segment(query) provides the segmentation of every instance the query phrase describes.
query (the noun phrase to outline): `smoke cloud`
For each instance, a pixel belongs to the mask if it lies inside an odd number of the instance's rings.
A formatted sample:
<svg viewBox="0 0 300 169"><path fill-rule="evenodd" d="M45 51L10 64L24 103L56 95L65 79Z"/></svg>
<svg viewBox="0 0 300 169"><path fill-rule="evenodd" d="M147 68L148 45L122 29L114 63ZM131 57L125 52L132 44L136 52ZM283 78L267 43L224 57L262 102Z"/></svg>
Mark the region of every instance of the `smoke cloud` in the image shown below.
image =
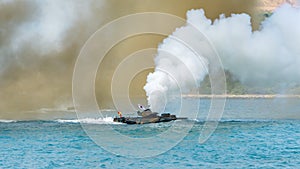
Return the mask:
<svg viewBox="0 0 300 169"><path fill-rule="evenodd" d="M262 22L261 27L258 31L252 32L250 20L250 16L245 14L237 15L233 15L228 18L222 16L212 24L209 24L210 21L204 18L204 11L191 11L188 13L189 21L197 25L198 28L208 36L219 53L225 69L227 69L235 75L244 83L252 84L271 85L282 83L299 83L300 67L300 50L299 46L300 42L300 10L288 4L285 4L274 11L273 15ZM200 17L203 19L199 21ZM199 18L197 23L197 18Z"/></svg>
<svg viewBox="0 0 300 169"><path fill-rule="evenodd" d="M184 17L187 10L194 8L204 8L208 10L207 17L214 18L221 13L228 15L233 12L244 12L251 13L256 5L256 1L247 1L233 0L221 1L217 0L203 1L186 0L184 4L179 0L166 0L162 2L161 0L128 0L124 1L116 0L87 0L83 1L79 0L45 0L41 1L37 0L28 0L24 1L14 0L0 0L0 111L0 119L36 119L42 116L39 110L43 108L64 108L72 106L72 75L75 61L84 42L99 28L105 24L119 17L139 12L164 12ZM131 53L137 50L150 47L155 47L164 37L149 37L134 39L126 46L118 45L108 53L102 63L104 70L99 70L97 75L96 84L96 93L98 101L103 108L113 108L112 99L110 93L111 77L118 64L127 56ZM135 89L144 87L145 80L138 80L136 84L132 85L135 91L143 91ZM45 118L53 118L55 111L50 111ZM113 36L115 32L110 33Z"/></svg>
<svg viewBox="0 0 300 169"><path fill-rule="evenodd" d="M159 47L155 62L156 67L155 72L148 75L147 82L144 88L147 94L149 104L153 109L158 110L162 102L158 99L157 93L164 93L162 95L169 95L176 84L171 81L169 76L160 70L162 67L165 71L169 71L178 76L177 79L187 83L181 86L188 89L189 83L193 81L187 76L181 75L186 73L179 65L173 62L179 59L189 70L193 75L199 86L201 81L207 73L206 68L208 64L206 58L200 58L201 64L199 61L199 57L195 57L191 52L191 50L176 42L172 36L179 34L190 36L189 27L194 26L208 38L217 51L222 61L224 68L236 76L242 83L250 85L259 85L266 86L290 84L299 84L300 80L300 9L292 6L288 4L284 4L275 10L273 14L262 22L259 30L253 31L251 23L251 17L247 14L232 14L229 18L224 15L220 15L219 19L213 21L207 18L203 9L197 10L191 10L187 12L187 25L177 30L162 43ZM173 55L167 57L159 51L169 51ZM196 41L199 39L190 39ZM154 95L152 91L156 91Z"/></svg>
<svg viewBox="0 0 300 169"><path fill-rule="evenodd" d="M0 90L1 101L0 103L1 117L6 118L5 112L14 119L16 115L9 112L35 110L45 107L55 107L61 104L66 104L71 105L71 81L74 62L80 48L91 33L95 31L102 21L94 22L89 22L96 19L90 14L102 6L102 2L69 0L64 1L52 0L39 1L37 0L24 1L10 0L0 1L0 22L1 26L0 33L0 84L1 92ZM21 112L18 116L22 117Z"/></svg>

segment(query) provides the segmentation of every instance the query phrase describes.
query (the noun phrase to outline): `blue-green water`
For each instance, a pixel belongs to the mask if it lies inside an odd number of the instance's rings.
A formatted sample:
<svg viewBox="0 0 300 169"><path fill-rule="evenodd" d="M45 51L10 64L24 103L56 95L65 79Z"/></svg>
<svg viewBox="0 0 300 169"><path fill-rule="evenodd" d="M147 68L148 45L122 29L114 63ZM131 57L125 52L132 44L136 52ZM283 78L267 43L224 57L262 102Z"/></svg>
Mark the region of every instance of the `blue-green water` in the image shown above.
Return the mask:
<svg viewBox="0 0 300 169"><path fill-rule="evenodd" d="M198 143L199 134L204 122L196 122L194 126L184 140L170 150L160 155L148 158L134 159L113 154L104 150L92 141L84 131L79 123L52 121L36 121L0 122L0 168L299 168L300 164L300 122L297 118L291 119L257 119L253 118L249 119L240 119L240 115L238 120L223 120L208 141L203 144ZM122 125L108 124L118 131L133 137L146 136L152 136L168 128L173 123L163 123L159 124L135 125ZM257 111L258 103L256 107L252 107L252 100L238 100L228 102L225 111L225 115L235 111L239 113ZM287 114L294 112L295 118L298 112L292 108L299 105L293 103L293 107L289 104L290 109L286 109ZM93 128L101 128L104 124L88 124ZM123 147L125 148L138 149L135 151L144 151L136 147ZM267 101L259 101L255 100L255 102L265 105ZM192 121L185 121L186 124ZM285 113L284 110L278 112Z"/></svg>
<svg viewBox="0 0 300 169"><path fill-rule="evenodd" d="M0 139L1 144L0 151L0 168L141 168L178 168L259 168L288 168L286 167L297 168L300 166L300 121L261 121L221 122L218 128L207 142L201 145L197 141L202 123L197 123L186 138L179 144L169 151L155 157L142 159L130 159L112 154L105 151L94 143L85 133L79 124L69 123L47 122L38 121L40 122L32 122L0 123L1 134ZM151 130L151 124L137 131L141 133L145 130ZM118 125L117 128L124 128L124 125ZM136 126L125 126L128 128L136 128Z"/></svg>

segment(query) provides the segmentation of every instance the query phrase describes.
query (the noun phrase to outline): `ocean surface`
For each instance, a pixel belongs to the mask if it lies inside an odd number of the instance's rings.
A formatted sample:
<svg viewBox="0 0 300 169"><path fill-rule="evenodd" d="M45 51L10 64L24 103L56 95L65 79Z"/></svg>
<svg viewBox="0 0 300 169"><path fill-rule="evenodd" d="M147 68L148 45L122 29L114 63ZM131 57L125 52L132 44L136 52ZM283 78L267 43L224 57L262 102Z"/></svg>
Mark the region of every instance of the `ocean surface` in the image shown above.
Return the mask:
<svg viewBox="0 0 300 169"><path fill-rule="evenodd" d="M101 119L66 119L22 121L0 120L0 168L265 168L299 168L300 164L300 101L296 99L227 99L223 117L219 123L217 128L208 140L202 144L198 143L199 136L205 120L201 119L180 120L176 127L184 126L191 123L195 124L184 139L167 151L163 152L158 155L145 158L134 158L122 155L115 154L96 144L88 135L82 127L80 121L87 127L92 130L96 130L100 131L98 134L101 139L101 128L110 127L126 136L136 138L144 138L155 137L167 130L175 123L166 123L139 125L126 125L111 122L112 118L108 117ZM128 146L119 145L115 145L116 148L141 152L149 147L146 145L136 145L128 144ZM201 112L206 112L210 105L208 99L201 102ZM168 145L167 139L159 145L161 146Z"/></svg>

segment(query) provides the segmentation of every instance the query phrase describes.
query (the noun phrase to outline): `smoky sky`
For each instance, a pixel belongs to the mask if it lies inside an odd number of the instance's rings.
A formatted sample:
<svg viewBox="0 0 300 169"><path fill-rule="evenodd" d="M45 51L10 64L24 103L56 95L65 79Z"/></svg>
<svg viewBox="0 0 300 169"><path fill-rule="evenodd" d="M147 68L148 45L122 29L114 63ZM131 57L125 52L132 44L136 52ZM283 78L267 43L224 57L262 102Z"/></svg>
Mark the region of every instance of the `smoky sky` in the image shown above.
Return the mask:
<svg viewBox="0 0 300 169"><path fill-rule="evenodd" d="M132 13L152 11L170 13L185 18L187 10L203 8L206 12L207 17L212 18L216 18L222 13L229 15L232 13L240 13L244 12L254 16L254 21L256 15L255 11L256 1L236 0L213 1L175 0L143 0L145 1L131 0L124 1L118 0L90 0L86 1L74 0L46 0L42 1L36 0L28 0L24 1L12 0L2 0L0 3L0 99L0 118L22 118L29 115L21 112L38 110L42 108L63 107L72 107L72 75L75 62L81 48L87 39L98 29L105 24L119 17ZM97 88L96 92L99 102L103 102L104 107L111 106L110 86L112 73L118 63L130 53L142 48L149 47L157 47L164 37L154 36L146 36L144 37L132 38L126 47L121 44L116 45L108 54L102 63L103 70L99 70L96 83ZM141 89L145 82L137 81L136 87Z"/></svg>

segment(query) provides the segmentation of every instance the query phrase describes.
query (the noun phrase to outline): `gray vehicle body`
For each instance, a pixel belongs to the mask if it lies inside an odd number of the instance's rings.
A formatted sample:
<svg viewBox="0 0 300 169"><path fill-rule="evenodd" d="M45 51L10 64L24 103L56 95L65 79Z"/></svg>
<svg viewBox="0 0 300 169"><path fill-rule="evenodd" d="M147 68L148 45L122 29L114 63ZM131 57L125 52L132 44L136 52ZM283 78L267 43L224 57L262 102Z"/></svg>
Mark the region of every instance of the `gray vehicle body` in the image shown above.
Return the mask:
<svg viewBox="0 0 300 169"><path fill-rule="evenodd" d="M119 122L129 124L142 124L153 123L166 122L173 121L179 119L187 119L185 118L177 118L176 115L172 115L168 113L165 113L160 115L156 112L153 112L149 109L147 109L141 112L142 111L137 111L138 117L118 117L114 118L114 122Z"/></svg>

